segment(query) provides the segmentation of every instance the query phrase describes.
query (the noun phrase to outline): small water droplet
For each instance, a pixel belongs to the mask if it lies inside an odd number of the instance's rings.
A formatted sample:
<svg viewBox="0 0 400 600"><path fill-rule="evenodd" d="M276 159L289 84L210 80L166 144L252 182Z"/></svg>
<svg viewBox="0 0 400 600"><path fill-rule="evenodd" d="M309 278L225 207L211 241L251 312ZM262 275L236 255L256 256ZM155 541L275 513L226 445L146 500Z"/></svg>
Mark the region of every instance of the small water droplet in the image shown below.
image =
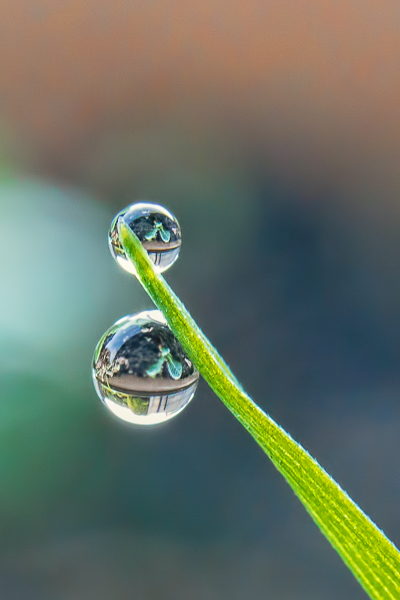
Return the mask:
<svg viewBox="0 0 400 600"><path fill-rule="evenodd" d="M129 206L118 213L112 222L109 234L109 245L111 253L122 268L131 273L136 274L134 266L127 258L119 239L117 220L121 217L137 236L147 251L156 268L160 272L167 270L176 260L179 254L181 243L181 233L179 223L173 214L160 205L141 202Z"/></svg>
<svg viewBox="0 0 400 600"><path fill-rule="evenodd" d="M102 336L95 350L92 373L95 389L104 404L119 418L132 423L148 425L159 423L167 420L178 414L192 400L199 378L199 374L167 324L163 314L157 310L151 310L124 317L118 321Z"/></svg>

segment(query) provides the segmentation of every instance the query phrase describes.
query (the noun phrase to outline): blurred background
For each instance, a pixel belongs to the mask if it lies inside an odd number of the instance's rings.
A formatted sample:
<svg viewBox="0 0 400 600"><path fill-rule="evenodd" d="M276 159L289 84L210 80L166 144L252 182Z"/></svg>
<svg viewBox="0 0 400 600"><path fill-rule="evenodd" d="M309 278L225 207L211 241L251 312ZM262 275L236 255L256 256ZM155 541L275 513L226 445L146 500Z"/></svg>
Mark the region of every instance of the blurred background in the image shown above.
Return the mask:
<svg viewBox="0 0 400 600"><path fill-rule="evenodd" d="M107 231L114 213L140 199L162 203L176 214L183 230L183 252L166 277L256 401L299 440L329 471L396 544L400 544L400 352L400 236L400 9L395 0L202 0L198 2L113 0L2 0L0 10L0 592L3 600L240 600L361 600L366 596L257 445L202 381L191 405L171 423L144 430L117 421L104 409L93 390L90 371L93 348L104 331L120 317L152 306L136 281L114 264L107 247Z"/></svg>

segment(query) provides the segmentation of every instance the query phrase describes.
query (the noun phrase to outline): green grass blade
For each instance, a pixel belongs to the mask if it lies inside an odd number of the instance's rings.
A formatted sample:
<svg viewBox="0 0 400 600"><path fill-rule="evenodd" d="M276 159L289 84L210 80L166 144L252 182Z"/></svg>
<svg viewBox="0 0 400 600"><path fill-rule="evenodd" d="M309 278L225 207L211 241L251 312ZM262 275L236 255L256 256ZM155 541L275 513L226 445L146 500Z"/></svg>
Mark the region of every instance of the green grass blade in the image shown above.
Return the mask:
<svg viewBox="0 0 400 600"><path fill-rule="evenodd" d="M290 485L318 526L373 600L400 600L400 554L396 547L329 475L308 452L268 415L259 408L245 392L222 359L161 275L154 271L153 265L141 243L129 228L121 220L119 224L120 239L127 255L134 264L141 283L156 305L164 314L172 330L203 377L218 396L258 443Z"/></svg>

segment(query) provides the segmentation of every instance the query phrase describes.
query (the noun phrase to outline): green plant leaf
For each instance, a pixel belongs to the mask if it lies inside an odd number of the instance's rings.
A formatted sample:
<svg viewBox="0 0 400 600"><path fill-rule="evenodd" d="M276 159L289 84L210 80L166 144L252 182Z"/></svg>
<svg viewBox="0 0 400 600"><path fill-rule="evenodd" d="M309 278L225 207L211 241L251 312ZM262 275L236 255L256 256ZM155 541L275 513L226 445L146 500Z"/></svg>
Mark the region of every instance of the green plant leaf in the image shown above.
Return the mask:
<svg viewBox="0 0 400 600"><path fill-rule="evenodd" d="M201 374L217 395L258 443L290 485L320 529L336 550L370 597L375 600L400 600L400 553L394 545L307 451L267 414L261 410L245 392L230 370L161 275L156 273L152 263L138 238L121 220L119 226L120 238L126 254L135 266L139 280L156 305L164 314L172 330Z"/></svg>
<svg viewBox="0 0 400 600"><path fill-rule="evenodd" d="M161 226L159 230L161 238L164 243L168 243L170 241L170 237L171 237L170 231L166 230Z"/></svg>
<svg viewBox="0 0 400 600"><path fill-rule="evenodd" d="M178 380L181 378L183 369L181 363L177 361L172 358L171 354L168 354L167 359L167 367L170 375L174 380Z"/></svg>

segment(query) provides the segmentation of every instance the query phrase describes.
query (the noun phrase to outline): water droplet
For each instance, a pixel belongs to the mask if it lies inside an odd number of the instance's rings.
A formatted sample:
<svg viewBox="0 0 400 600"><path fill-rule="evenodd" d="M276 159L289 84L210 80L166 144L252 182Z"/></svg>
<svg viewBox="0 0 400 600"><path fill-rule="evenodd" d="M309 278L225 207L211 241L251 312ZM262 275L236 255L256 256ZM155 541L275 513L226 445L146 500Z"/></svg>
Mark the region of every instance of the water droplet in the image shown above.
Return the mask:
<svg viewBox="0 0 400 600"><path fill-rule="evenodd" d="M178 414L192 400L199 378L199 374L170 329L162 313L157 310L151 310L124 317L118 321L102 336L95 350L92 373L96 391L103 402L115 415L128 422L147 425L163 422Z"/></svg>
<svg viewBox="0 0 400 600"><path fill-rule="evenodd" d="M176 260L179 254L181 243L181 233L179 224L174 215L160 205L142 202L134 204L120 211L113 220L111 226L109 234L109 245L111 253L122 268L131 273L136 274L134 266L127 258L120 242L117 223L120 216L137 236L147 251L158 272L162 272L168 269Z"/></svg>

